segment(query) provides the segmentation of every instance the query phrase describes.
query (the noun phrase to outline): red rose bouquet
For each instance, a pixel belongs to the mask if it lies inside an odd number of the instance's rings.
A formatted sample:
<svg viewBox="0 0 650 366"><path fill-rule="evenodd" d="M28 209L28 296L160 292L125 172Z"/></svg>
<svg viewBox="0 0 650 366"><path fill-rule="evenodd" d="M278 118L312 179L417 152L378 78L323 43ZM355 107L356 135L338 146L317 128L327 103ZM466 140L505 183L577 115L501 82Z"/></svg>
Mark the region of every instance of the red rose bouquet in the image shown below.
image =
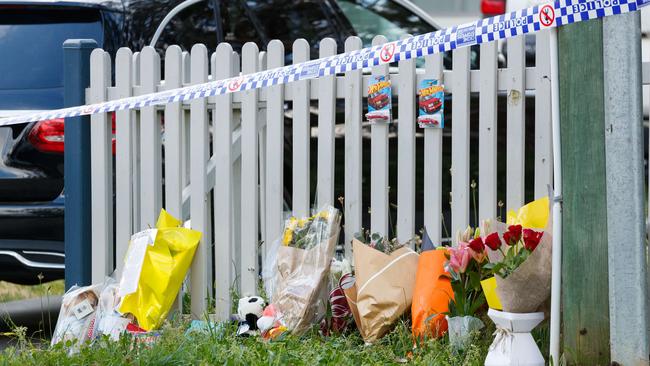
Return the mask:
<svg viewBox="0 0 650 366"><path fill-rule="evenodd" d="M489 248L488 255L491 261L482 267L492 272L496 280L496 294L503 310L508 312L521 313L535 312L550 297L551 271L551 260L552 240L550 227L548 198L546 197L523 206L517 214L513 211L508 213L508 224L492 221L484 221L482 227L484 245ZM491 295L486 293L489 302Z"/></svg>

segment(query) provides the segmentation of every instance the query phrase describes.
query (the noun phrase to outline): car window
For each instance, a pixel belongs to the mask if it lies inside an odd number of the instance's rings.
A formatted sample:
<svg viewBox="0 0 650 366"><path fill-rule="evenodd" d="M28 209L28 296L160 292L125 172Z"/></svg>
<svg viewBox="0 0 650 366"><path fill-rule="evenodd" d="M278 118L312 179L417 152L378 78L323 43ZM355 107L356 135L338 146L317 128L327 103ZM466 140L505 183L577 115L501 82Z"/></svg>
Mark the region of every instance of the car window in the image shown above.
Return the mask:
<svg viewBox="0 0 650 366"><path fill-rule="evenodd" d="M63 104L63 77L62 73L64 60L62 44L66 39L95 39L102 48L104 35L101 15L96 9L45 9L16 6L1 9L0 18L0 109L41 109L60 108Z"/></svg>
<svg viewBox="0 0 650 366"><path fill-rule="evenodd" d="M323 38L330 37L340 42L336 28L332 23L332 17L321 1L315 0L247 0L246 4L252 13L256 22L265 36L267 41L273 39L279 39L284 43L285 51L290 54L294 40L301 38L306 39L312 47L312 58L318 58L318 44Z"/></svg>
<svg viewBox="0 0 650 366"><path fill-rule="evenodd" d="M387 37L389 41L399 40L405 34L417 35L432 32L436 29L416 14L403 7L395 2L388 0L335 0L343 14L357 34L362 39L364 46L370 46L372 39L375 35L383 35Z"/></svg>
<svg viewBox="0 0 650 366"><path fill-rule="evenodd" d="M214 1L203 1L188 7L177 14L165 27L156 45L156 48L164 51L169 45L178 45L184 50L189 51L194 44L198 43L202 43L210 50L215 49L217 44L217 24L215 14Z"/></svg>
<svg viewBox="0 0 650 366"><path fill-rule="evenodd" d="M246 42L256 42L260 48L263 48L263 41L256 26L251 20L246 11L245 4L242 0L225 0L220 2L220 12L224 37L224 41L230 43L234 51L240 53L243 46Z"/></svg>

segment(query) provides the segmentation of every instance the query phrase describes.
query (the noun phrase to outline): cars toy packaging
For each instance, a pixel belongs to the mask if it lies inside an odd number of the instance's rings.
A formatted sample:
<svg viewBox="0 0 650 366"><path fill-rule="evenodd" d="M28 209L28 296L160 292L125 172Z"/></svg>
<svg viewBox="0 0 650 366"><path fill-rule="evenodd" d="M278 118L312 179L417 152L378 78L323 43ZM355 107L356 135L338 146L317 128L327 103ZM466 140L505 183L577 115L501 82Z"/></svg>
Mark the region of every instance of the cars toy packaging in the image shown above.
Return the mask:
<svg viewBox="0 0 650 366"><path fill-rule="evenodd" d="M391 96L392 92L391 85L391 81L385 76L374 76L370 81L367 100L368 104L368 112L366 115L367 120L372 123L390 123L392 120L391 115L392 103Z"/></svg>
<svg viewBox="0 0 650 366"><path fill-rule="evenodd" d="M444 128L444 85L439 85L438 80L432 79L426 79L421 81L419 90L418 91L419 98L418 103L418 124L420 128L430 128L428 127Z"/></svg>

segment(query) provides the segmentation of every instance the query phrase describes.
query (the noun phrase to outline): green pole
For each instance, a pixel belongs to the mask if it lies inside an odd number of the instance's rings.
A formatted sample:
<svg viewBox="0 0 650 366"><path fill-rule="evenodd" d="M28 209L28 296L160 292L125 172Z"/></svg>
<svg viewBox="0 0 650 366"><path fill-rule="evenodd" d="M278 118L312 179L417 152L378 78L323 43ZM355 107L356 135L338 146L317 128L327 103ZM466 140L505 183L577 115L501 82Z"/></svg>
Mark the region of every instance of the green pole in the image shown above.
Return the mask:
<svg viewBox="0 0 650 366"><path fill-rule="evenodd" d="M562 282L563 352L569 364L592 365L608 365L610 358L609 334L607 202L606 178L603 61L603 33L602 20L592 20L559 28L559 72L562 164L563 216Z"/></svg>

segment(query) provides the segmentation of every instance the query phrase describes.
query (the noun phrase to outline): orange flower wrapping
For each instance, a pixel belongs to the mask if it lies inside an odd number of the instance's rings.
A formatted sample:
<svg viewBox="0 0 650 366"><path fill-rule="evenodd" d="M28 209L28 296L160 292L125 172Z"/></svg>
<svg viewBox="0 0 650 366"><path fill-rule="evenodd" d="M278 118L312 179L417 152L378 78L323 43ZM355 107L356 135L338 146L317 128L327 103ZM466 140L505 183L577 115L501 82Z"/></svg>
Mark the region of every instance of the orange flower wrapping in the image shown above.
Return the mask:
<svg viewBox="0 0 650 366"><path fill-rule="evenodd" d="M444 313L448 311L449 300L453 297L453 293L450 280L445 274L444 266L447 259L445 256L447 250L429 250L420 255L417 271L412 301L412 333L415 339L420 339L427 337L439 338L443 336L447 330L447 323Z"/></svg>

